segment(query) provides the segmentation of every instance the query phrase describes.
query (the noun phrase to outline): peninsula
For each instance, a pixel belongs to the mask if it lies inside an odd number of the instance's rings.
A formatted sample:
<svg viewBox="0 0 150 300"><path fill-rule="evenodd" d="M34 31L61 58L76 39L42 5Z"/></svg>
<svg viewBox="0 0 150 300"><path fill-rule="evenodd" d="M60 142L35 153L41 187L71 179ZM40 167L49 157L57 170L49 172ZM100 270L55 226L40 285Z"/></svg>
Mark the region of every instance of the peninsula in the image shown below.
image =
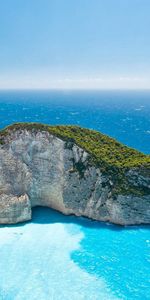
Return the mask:
<svg viewBox="0 0 150 300"><path fill-rule="evenodd" d="M53 208L67 215L72 214L79 216L84 216L95 220L106 221L121 225L150 224L150 156L128 147L109 137L99 132L76 126L52 126L36 123L16 123L0 131L0 224L11 224L26 221L32 219L32 207L39 206L44 206Z"/></svg>

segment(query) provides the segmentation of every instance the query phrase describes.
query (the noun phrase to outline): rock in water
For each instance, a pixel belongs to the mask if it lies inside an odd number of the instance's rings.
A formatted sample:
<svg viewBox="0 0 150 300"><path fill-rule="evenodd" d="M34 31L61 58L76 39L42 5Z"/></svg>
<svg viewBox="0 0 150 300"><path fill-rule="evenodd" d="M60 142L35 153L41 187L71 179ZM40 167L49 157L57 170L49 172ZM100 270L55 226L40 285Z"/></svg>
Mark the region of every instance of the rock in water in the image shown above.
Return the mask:
<svg viewBox="0 0 150 300"><path fill-rule="evenodd" d="M31 219L31 208L37 206L45 206L53 208L65 214L73 214L77 216L85 216L95 220L106 221L122 225L139 224L146 224L150 223L150 156L142 153L123 145L115 140L98 132L74 126L50 126L33 123L20 123L9 126L0 132L0 223L3 224L15 223Z"/></svg>

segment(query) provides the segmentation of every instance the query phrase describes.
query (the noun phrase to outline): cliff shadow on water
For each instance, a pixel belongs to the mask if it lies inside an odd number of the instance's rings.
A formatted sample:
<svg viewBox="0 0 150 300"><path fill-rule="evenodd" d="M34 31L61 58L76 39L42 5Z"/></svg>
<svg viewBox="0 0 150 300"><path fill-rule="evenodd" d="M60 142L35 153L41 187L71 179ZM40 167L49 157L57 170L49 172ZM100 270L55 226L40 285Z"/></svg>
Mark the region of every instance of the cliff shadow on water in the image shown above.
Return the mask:
<svg viewBox="0 0 150 300"><path fill-rule="evenodd" d="M46 252L52 246L52 251L56 250L56 256L58 244L61 252L67 243L72 243L72 235L79 235L80 240L77 248L73 249L68 254L69 259L81 270L93 276L97 279L99 278L104 280L112 291L115 291L117 297L121 295L122 299L150 299L148 298L143 298L141 287L141 282L142 280L146 295L148 294L147 287L147 280L149 272L148 263L145 264L145 258L148 259L149 230L150 226L127 226L125 227L91 220L84 217L77 217L73 215L67 216L50 208L38 206L32 209L32 220L30 221L13 225L4 225L0 226L0 229L6 227L12 227L14 232L17 227L27 226L27 236L31 229L31 232L29 235L34 241L33 245L37 243L37 245L41 244L46 240ZM68 241L66 239L66 235L61 237L62 231L57 231L57 227L50 226L54 224L63 224L67 233ZM51 227L53 234L55 228L56 232L56 241L60 242L55 244L55 235L54 238L54 249L53 246L53 241L47 239L46 232L51 231ZM41 234L42 235L39 244L37 242ZM35 233L39 230L38 234L33 234L32 231ZM137 298L137 290L139 294ZM127 294L127 298L123 296Z"/></svg>
<svg viewBox="0 0 150 300"><path fill-rule="evenodd" d="M92 229L102 230L121 231L128 230L132 230L132 229L136 230L144 228L150 229L150 225L144 225L132 226L134 225L128 226L123 226L117 225L107 222L102 222L89 219L85 217L79 217L72 215L65 215L51 208L39 206L32 208L32 220L30 221L22 222L15 224L0 225L0 228L5 227L19 227L24 226L29 223L40 224L53 224L57 223L66 224L72 224L76 225L80 227Z"/></svg>

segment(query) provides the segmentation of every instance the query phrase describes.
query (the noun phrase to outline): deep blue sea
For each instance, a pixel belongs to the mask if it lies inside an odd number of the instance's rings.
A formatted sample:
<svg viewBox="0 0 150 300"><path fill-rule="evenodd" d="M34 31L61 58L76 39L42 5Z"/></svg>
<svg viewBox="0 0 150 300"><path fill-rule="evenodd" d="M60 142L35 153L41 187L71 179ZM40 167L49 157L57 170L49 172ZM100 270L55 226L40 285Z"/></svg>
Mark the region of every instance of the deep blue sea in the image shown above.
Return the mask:
<svg viewBox="0 0 150 300"><path fill-rule="evenodd" d="M32 221L14 226L0 226L0 300L110 300L150 300L150 226L143 226L121 227L72 216L66 216L47 208L34 208ZM0 91L0 128L15 122L42 122L48 124L74 124L98 130L115 138L127 145L135 148L150 155L150 92L142 91L138 92L108 91L95 92L77 91Z"/></svg>

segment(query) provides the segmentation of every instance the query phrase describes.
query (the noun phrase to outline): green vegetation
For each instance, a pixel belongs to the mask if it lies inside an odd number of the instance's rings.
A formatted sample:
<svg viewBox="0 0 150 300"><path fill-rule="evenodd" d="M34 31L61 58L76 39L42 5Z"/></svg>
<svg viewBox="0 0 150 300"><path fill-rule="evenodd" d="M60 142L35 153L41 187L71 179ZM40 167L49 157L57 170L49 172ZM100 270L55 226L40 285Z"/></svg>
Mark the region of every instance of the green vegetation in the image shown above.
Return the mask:
<svg viewBox="0 0 150 300"><path fill-rule="evenodd" d="M96 131L83 128L76 126L50 126L37 123L18 123L11 125L0 131L0 143L3 144L4 136L8 135L10 131L15 130L19 130L26 129L34 131L42 130L43 131L47 131L63 139L63 140L70 141L77 144L82 148L86 150L92 156L94 161L98 164L105 163L115 167L121 167L119 168L130 167L137 167L143 165L150 167L150 155L146 155L138 151L128 147L120 143L114 139L107 136L101 133Z"/></svg>
<svg viewBox="0 0 150 300"><path fill-rule="evenodd" d="M75 143L79 146L85 150L90 154L90 158L89 162L93 163L100 167L103 172L107 172L110 176L115 184L116 192L124 191L125 193L129 192L136 193L148 193L138 188L134 189L132 185L130 188L130 184L126 182L125 172L129 169L133 167L144 168L149 172L150 168L150 155L146 155L134 149L128 147L120 143L114 139L107 136L101 133L96 131L83 128L76 126L52 126L36 123L16 123L0 131L0 144L5 143L5 137L13 131L25 129L30 130L34 132L39 130L42 131L47 131L52 134L64 140L68 145L68 147L74 143ZM77 169L81 169L81 166L76 166ZM82 174L83 176L83 170L81 170Z"/></svg>

